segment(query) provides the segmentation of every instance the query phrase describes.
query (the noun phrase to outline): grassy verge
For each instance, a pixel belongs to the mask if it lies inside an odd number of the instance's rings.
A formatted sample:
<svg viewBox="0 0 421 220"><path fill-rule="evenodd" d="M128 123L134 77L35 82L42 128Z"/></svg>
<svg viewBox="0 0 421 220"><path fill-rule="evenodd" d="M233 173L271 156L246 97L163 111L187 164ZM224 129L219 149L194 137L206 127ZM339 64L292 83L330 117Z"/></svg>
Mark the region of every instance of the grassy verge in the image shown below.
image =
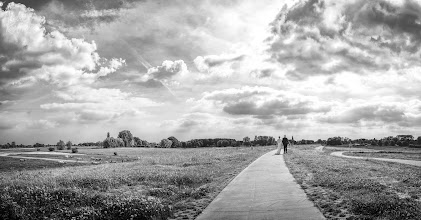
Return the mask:
<svg viewBox="0 0 421 220"><path fill-rule="evenodd" d="M37 219L45 217L49 219L113 219L165 219L169 217L173 219L194 219L230 181L234 177L252 161L274 147L251 148L234 148L175 149L92 149L82 153L107 156L116 152L122 156L130 155L137 158L135 162L115 163L107 163L94 166L83 166L41 170L3 173L0 177L0 219Z"/></svg>
<svg viewBox="0 0 421 220"><path fill-rule="evenodd" d="M315 151L313 146L297 146L288 154L284 155L287 165L297 181L306 192L309 197L320 209L327 218L333 219L337 218L354 219L421 219L421 178L421 170L417 167L379 161L361 160L357 160L330 156L329 152L323 152Z"/></svg>
<svg viewBox="0 0 421 220"><path fill-rule="evenodd" d="M415 160L420 161L421 161L421 153L408 153L396 151L383 151L379 152L345 152L344 155L363 157L386 158L393 159Z"/></svg>

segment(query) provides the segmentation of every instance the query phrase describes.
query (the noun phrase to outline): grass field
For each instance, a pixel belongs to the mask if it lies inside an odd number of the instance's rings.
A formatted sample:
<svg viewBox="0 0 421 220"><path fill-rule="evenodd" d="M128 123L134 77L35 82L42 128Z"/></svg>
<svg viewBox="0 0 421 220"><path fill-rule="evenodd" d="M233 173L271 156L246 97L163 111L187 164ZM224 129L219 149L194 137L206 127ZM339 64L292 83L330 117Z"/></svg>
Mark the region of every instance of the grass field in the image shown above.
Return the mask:
<svg viewBox="0 0 421 220"><path fill-rule="evenodd" d="M315 146L298 146L288 151L290 152L284 156L287 165L299 184L304 188L308 196L319 207L326 217L333 219L337 218L360 219L421 219L421 169L418 167L378 161L348 159L330 156L330 152L322 152L314 150Z"/></svg>
<svg viewBox="0 0 421 220"><path fill-rule="evenodd" d="M8 172L1 173L0 182L0 219L35 219L45 217L51 219L69 219L73 217L79 219L165 219L169 216L175 219L194 219L230 181L234 177L251 162L274 147L261 147L252 149L243 147L235 148L171 149L126 148L112 149L79 149L79 153L84 153L94 157L113 157L115 151L119 157L136 159L132 162L116 163L105 163L94 166L90 165L49 169ZM28 160L24 162L48 163L48 161ZM27 165L32 168L32 163Z"/></svg>

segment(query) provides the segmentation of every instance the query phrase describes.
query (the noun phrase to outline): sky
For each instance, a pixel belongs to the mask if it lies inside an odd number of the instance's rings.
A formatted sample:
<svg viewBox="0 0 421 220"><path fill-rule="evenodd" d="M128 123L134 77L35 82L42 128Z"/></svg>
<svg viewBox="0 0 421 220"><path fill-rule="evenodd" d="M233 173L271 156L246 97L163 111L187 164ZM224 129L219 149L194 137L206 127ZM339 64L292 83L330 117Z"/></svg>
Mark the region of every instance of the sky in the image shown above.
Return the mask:
<svg viewBox="0 0 421 220"><path fill-rule="evenodd" d="M240 138L257 135L292 136L296 139L324 139L335 136L354 138L379 138L391 135L404 134L421 135L421 1L417 0L258 0L45 0L0 1L0 144L14 141L19 144L56 143L59 139L76 143L104 140L108 131L115 138L121 130L129 130L135 136L153 143L173 135L183 141L198 138Z"/></svg>

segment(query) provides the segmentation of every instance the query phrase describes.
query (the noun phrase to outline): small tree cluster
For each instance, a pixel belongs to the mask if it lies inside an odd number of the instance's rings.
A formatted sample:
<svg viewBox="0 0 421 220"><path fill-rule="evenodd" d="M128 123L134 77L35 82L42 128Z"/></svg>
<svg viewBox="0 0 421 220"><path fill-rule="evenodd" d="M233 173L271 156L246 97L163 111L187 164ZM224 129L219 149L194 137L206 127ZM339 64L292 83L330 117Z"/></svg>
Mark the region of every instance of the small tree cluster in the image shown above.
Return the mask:
<svg viewBox="0 0 421 220"><path fill-rule="evenodd" d="M106 148L113 148L124 147L125 145L124 141L120 138L117 138L110 137L106 138L103 142L103 147Z"/></svg>
<svg viewBox="0 0 421 220"><path fill-rule="evenodd" d="M151 145L145 140L143 140L137 137L135 137L133 138L134 142L134 146L137 147L148 147Z"/></svg>
<svg viewBox="0 0 421 220"><path fill-rule="evenodd" d="M265 146L274 145L276 142L275 138L270 136L255 136L255 138L253 142L255 146L256 145Z"/></svg>
<svg viewBox="0 0 421 220"><path fill-rule="evenodd" d="M327 140L326 144L331 146L338 145L342 145L342 138L338 136L339 137L332 137L327 139L329 140Z"/></svg>

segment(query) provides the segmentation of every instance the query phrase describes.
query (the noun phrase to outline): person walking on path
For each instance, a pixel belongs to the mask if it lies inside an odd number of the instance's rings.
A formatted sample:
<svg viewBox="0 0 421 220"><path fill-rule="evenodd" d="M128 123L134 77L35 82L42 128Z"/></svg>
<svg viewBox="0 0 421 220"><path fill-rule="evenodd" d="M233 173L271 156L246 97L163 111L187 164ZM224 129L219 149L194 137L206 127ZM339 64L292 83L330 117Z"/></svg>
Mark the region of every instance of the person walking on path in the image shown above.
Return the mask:
<svg viewBox="0 0 421 220"><path fill-rule="evenodd" d="M279 135L277 142L277 145L278 147L276 152L275 155L280 155L281 149L282 141Z"/></svg>
<svg viewBox="0 0 421 220"><path fill-rule="evenodd" d="M285 134L283 140L282 138L282 143L284 147L284 154L288 153L287 152L287 147L289 143L289 141L286 137L286 136Z"/></svg>

